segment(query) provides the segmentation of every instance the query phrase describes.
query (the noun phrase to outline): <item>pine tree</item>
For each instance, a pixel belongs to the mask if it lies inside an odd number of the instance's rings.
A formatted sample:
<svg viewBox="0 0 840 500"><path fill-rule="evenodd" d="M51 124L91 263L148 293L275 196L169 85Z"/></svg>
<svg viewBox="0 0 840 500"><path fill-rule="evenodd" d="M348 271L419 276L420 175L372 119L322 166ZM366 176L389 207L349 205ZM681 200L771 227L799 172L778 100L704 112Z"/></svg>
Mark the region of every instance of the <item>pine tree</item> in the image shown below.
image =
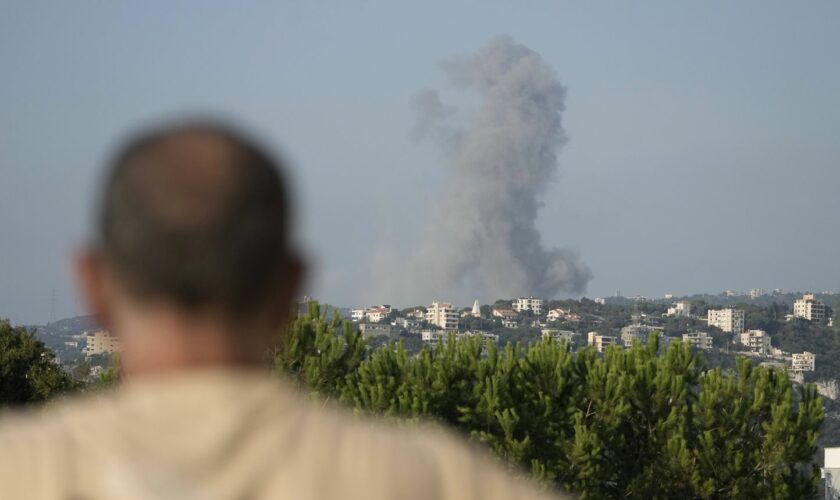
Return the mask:
<svg viewBox="0 0 840 500"><path fill-rule="evenodd" d="M656 334L645 344L626 349L610 348L603 356L588 348L573 354L566 345L547 340L526 346L508 344L502 349L472 337L458 342L453 336L411 358L399 343L368 352L358 332L335 316L329 321L313 303L306 314L296 319L285 334L276 365L322 396L336 397L362 412L393 418L438 420L487 445L501 459L515 468L526 468L535 479L554 484L588 498L807 498L813 495L819 475L814 456L818 429L822 421L822 404L812 386L805 386L797 395L786 373L752 365L747 359L738 359L736 371L711 370L689 345L677 342L661 353Z"/></svg>

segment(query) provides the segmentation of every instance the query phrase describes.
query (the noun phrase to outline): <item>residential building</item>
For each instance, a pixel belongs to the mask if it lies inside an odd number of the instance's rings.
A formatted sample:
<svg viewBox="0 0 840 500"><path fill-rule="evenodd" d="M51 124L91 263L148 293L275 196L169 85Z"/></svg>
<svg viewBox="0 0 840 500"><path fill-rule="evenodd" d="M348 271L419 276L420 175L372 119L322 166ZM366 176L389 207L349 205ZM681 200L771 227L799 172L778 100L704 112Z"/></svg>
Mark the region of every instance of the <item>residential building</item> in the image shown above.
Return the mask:
<svg viewBox="0 0 840 500"><path fill-rule="evenodd" d="M376 307L366 310L366 316L367 320L372 323L377 323L389 316L391 309L384 307Z"/></svg>
<svg viewBox="0 0 840 500"><path fill-rule="evenodd" d="M374 323L378 323L383 319L388 317L392 310L392 306L385 304L378 306L371 307L364 309L355 309L351 310L351 319L356 322L367 321Z"/></svg>
<svg viewBox="0 0 840 500"><path fill-rule="evenodd" d="M764 355L769 354L771 350L771 338L765 331L756 329L754 330L750 330L745 332L740 335L740 343L753 352Z"/></svg>
<svg viewBox="0 0 840 500"><path fill-rule="evenodd" d="M633 342L646 343L651 333L658 330L658 328L649 325L637 324L633 324L623 327L621 330L620 337L623 345L626 347L632 346Z"/></svg>
<svg viewBox="0 0 840 500"><path fill-rule="evenodd" d="M752 299L756 299L765 295L766 295L766 293L764 289L758 288L754 288L749 290L749 295Z"/></svg>
<svg viewBox="0 0 840 500"><path fill-rule="evenodd" d="M602 353L606 351L608 347L614 345L618 345L618 338L613 336L606 336L597 334L597 332L592 331L589 332L587 337L588 345L594 347L597 352Z"/></svg>
<svg viewBox="0 0 840 500"><path fill-rule="evenodd" d="M421 340L429 345L434 346L443 341L453 338L457 341L469 338L477 337L481 338L485 346L487 342L491 342L498 343L499 339L498 335L482 331L468 331L464 332L441 330L423 330L421 333Z"/></svg>
<svg viewBox="0 0 840 500"><path fill-rule="evenodd" d="M796 353L792 355L792 362L791 371L796 372L815 371L815 354L806 351L802 353Z"/></svg>
<svg viewBox="0 0 840 500"><path fill-rule="evenodd" d="M707 313L707 319L709 326L713 326L719 328L725 332L740 335L744 330L744 311L738 309L728 308L726 309L714 310L710 309Z"/></svg>
<svg viewBox="0 0 840 500"><path fill-rule="evenodd" d="M518 312L529 311L536 315L541 315L542 313L543 299L531 297L519 298L513 300L512 306L514 310Z"/></svg>
<svg viewBox="0 0 840 500"><path fill-rule="evenodd" d="M565 310L561 308L551 309L553 310L548 311L547 316L548 321L556 321L560 319L564 319L570 312L569 310Z"/></svg>
<svg viewBox="0 0 840 500"><path fill-rule="evenodd" d="M457 331L435 330L423 330L421 333L421 338L422 342L426 343L433 346L437 345L440 341L445 340L449 338L449 336L453 336L457 338L458 333Z"/></svg>
<svg viewBox="0 0 840 500"><path fill-rule="evenodd" d="M826 318L826 308L824 303L816 299L815 295L811 294L805 294L802 298L795 301L793 316L796 318L801 318L816 322L823 322Z"/></svg>
<svg viewBox="0 0 840 500"><path fill-rule="evenodd" d="M381 336L385 336L395 338L398 332L397 328L389 324L375 323L363 323L358 326L364 338L369 338Z"/></svg>
<svg viewBox="0 0 840 500"><path fill-rule="evenodd" d="M840 499L840 447L828 447L824 449L824 465L821 470L824 481L825 500L835 500Z"/></svg>
<svg viewBox="0 0 840 500"><path fill-rule="evenodd" d="M401 313L404 317L418 320L422 321L426 321L426 311L421 306L416 308L403 310Z"/></svg>
<svg viewBox="0 0 840 500"><path fill-rule="evenodd" d="M393 320L391 324L394 326L402 328L406 330L411 331L418 329L420 326L420 320L413 318L404 317L402 318L398 317Z"/></svg>
<svg viewBox="0 0 840 500"><path fill-rule="evenodd" d="M705 332L691 332L682 335L683 342L689 343L692 347L704 350L710 350L713 346L713 338Z"/></svg>
<svg viewBox="0 0 840 500"><path fill-rule="evenodd" d="M690 317L691 311L691 306L690 302L686 301L678 301L673 304L673 306L668 309L666 315L670 317Z"/></svg>
<svg viewBox="0 0 840 500"><path fill-rule="evenodd" d="M86 336L87 345L84 352L86 356L90 356L104 354L110 354L119 352L120 348L120 341L118 337L111 335L108 331L100 330Z"/></svg>
<svg viewBox="0 0 840 500"><path fill-rule="evenodd" d="M512 309L502 308L492 309L492 316L502 318L514 318L518 317L518 313Z"/></svg>
<svg viewBox="0 0 840 500"><path fill-rule="evenodd" d="M542 338L545 339L552 339L558 342L565 342L570 345L574 340L578 333L573 331L556 329L554 328L545 328L541 330Z"/></svg>
<svg viewBox="0 0 840 500"><path fill-rule="evenodd" d="M518 322L515 318L509 318L505 317L507 318L502 318L501 322L503 327L511 329L514 329L519 327L519 323Z"/></svg>
<svg viewBox="0 0 840 500"><path fill-rule="evenodd" d="M595 298L594 301L597 304L601 305L605 305L606 303L606 299L604 298L598 297L600 298Z"/></svg>
<svg viewBox="0 0 840 500"><path fill-rule="evenodd" d="M444 330L457 329L458 325L458 311L450 303L438 302L433 302L431 306L427 309L426 316L426 320L431 324L435 325Z"/></svg>

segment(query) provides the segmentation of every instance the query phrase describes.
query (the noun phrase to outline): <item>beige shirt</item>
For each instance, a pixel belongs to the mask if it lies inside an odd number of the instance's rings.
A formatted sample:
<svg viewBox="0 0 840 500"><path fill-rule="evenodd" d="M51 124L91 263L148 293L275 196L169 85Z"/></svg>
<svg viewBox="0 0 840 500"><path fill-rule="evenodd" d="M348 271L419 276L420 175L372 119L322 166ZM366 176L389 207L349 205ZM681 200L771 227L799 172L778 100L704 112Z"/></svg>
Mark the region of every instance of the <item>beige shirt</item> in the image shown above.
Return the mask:
<svg viewBox="0 0 840 500"><path fill-rule="evenodd" d="M307 401L273 377L261 372L196 372L185 374L149 377L129 383L112 392L65 401L40 410L0 418L0 499L185 499L189 500L236 499L445 499L449 500L548 499L551 495L537 492L531 485L506 473L497 464L441 430L413 429L369 421Z"/></svg>

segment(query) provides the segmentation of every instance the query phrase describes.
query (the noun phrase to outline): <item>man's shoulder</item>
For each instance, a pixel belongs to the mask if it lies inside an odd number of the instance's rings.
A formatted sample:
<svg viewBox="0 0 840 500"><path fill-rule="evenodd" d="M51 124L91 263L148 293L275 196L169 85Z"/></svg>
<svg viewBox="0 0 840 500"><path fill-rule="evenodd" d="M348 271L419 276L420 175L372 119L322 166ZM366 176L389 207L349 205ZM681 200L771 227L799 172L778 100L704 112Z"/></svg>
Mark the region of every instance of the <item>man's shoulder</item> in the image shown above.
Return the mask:
<svg viewBox="0 0 840 500"><path fill-rule="evenodd" d="M316 408L317 419L333 430L322 435L334 469L347 473L346 482L362 481L368 491L374 483L389 489L367 498L387 498L398 490L403 498L477 499L544 499L557 498L548 493L542 493L520 473L510 470L486 450L441 426L429 423L403 422L375 417L357 415L341 409L323 410Z"/></svg>

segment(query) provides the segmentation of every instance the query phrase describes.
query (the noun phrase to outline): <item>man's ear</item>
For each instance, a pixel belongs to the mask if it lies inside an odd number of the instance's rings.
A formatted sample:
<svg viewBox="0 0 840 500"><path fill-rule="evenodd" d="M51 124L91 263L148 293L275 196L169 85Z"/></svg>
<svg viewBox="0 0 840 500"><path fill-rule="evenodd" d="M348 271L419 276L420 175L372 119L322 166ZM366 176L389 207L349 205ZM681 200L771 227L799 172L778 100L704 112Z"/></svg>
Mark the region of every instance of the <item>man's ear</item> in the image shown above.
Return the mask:
<svg viewBox="0 0 840 500"><path fill-rule="evenodd" d="M77 252L74 259L74 263L77 285L88 311L93 315L100 326L108 330L112 330L112 302L109 297L108 276L104 259L100 253L88 247Z"/></svg>

